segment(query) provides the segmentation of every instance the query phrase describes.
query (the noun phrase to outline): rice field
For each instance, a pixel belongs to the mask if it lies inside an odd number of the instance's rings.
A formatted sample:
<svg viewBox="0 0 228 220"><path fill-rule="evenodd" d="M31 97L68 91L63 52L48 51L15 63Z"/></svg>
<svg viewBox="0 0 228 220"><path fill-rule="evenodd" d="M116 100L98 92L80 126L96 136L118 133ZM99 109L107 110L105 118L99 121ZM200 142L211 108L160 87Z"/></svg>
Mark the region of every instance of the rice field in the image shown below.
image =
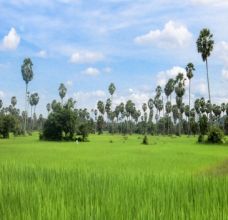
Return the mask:
<svg viewBox="0 0 228 220"><path fill-rule="evenodd" d="M150 145L146 146L142 145L142 137L135 135L125 137L114 135L90 136L90 142L77 144L73 143L40 142L35 133L33 136L12 138L8 140L0 140L0 213L1 219L105 219L211 219L228 219L228 181L227 172L228 146L197 144L195 137L149 137Z"/></svg>

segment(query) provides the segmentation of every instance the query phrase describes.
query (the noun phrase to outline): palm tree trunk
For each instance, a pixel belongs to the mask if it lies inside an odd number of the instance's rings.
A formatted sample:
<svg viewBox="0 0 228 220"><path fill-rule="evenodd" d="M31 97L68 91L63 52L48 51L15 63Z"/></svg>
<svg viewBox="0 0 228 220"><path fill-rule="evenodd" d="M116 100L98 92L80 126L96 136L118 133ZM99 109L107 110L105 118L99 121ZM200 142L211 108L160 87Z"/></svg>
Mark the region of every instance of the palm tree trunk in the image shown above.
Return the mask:
<svg viewBox="0 0 228 220"><path fill-rule="evenodd" d="M191 78L189 81L189 110L188 123L188 136L190 136L190 120L189 120L191 108L191 102L190 98L191 94Z"/></svg>
<svg viewBox="0 0 228 220"><path fill-rule="evenodd" d="M207 77L208 91L209 98L210 104L212 104L211 100L210 87L209 77L208 68L208 61L206 58L206 65ZM210 112L210 119L209 120L211 125L211 110Z"/></svg>
<svg viewBox="0 0 228 220"><path fill-rule="evenodd" d="M25 111L24 126L24 133L26 133L27 121L27 104L28 100L27 99L28 87L28 83L26 83L25 98Z"/></svg>

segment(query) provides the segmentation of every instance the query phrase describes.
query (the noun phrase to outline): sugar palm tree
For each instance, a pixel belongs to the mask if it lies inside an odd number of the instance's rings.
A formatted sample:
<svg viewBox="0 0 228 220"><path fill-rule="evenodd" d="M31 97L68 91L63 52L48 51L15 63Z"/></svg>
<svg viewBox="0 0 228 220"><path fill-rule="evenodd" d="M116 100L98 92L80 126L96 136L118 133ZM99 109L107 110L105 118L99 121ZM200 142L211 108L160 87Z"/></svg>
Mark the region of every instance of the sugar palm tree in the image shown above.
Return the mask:
<svg viewBox="0 0 228 220"><path fill-rule="evenodd" d="M207 81L208 86L208 90L209 100L211 104L212 102L211 103L210 85L209 79L208 66L208 58L210 55L213 49L214 42L213 38L213 34L211 34L210 30L205 28L203 29L202 29L196 43L197 45L197 49L199 54L200 52L203 62L206 62Z"/></svg>
<svg viewBox="0 0 228 220"><path fill-rule="evenodd" d="M49 102L46 106L46 108L48 112L48 115L51 109L51 104Z"/></svg>
<svg viewBox="0 0 228 220"><path fill-rule="evenodd" d="M66 95L67 91L67 89L63 83L61 83L58 90L59 91L59 95L61 99L62 104L63 106L63 99Z"/></svg>
<svg viewBox="0 0 228 220"><path fill-rule="evenodd" d="M33 64L30 58L25 58L21 67L21 71L23 79L24 80L26 85L25 96L25 112L27 112L27 105L29 100L28 91L28 84L33 78L33 70L32 68ZM25 114L26 117L24 119L24 132L26 132L27 116L27 114Z"/></svg>
<svg viewBox="0 0 228 220"><path fill-rule="evenodd" d="M112 83L110 84L108 89L111 96L112 99L114 93L115 93L116 88L114 84L115 83Z"/></svg>
<svg viewBox="0 0 228 220"><path fill-rule="evenodd" d="M14 109L15 105L16 107L17 101L17 99L14 95L11 99L11 103Z"/></svg>
<svg viewBox="0 0 228 220"><path fill-rule="evenodd" d="M185 69L186 69L187 77L189 81L189 111L191 108L191 97L190 99L191 95L191 79L192 79L194 75L193 76L193 71L195 71L194 65L192 63L188 63ZM188 133L190 136L190 129L189 116L188 119Z"/></svg>

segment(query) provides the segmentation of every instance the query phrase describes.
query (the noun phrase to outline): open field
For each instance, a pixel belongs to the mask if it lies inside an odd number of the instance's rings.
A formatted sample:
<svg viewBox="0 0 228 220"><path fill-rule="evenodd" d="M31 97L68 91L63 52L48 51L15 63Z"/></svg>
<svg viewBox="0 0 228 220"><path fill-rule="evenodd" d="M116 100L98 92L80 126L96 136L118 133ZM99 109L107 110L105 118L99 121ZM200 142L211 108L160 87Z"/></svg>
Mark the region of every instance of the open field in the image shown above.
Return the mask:
<svg viewBox="0 0 228 220"><path fill-rule="evenodd" d="M196 138L180 137L150 137L150 146L141 145L142 137L136 135L128 136L127 140L120 136L105 135L101 136L90 136L90 142L77 144L73 143L39 142L37 134L29 137L12 138L8 140L0 140L0 213L1 219L201 219L227 219L228 207L228 177L226 177L228 153L228 146L196 144Z"/></svg>

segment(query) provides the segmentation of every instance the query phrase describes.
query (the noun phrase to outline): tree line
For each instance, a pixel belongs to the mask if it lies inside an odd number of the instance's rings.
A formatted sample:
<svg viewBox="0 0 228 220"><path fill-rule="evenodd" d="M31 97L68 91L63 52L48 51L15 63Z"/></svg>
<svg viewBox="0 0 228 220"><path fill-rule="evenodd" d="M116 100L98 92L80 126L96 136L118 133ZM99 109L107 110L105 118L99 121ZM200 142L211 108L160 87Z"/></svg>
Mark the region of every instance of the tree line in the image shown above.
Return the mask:
<svg viewBox="0 0 228 220"><path fill-rule="evenodd" d="M37 119L35 110L39 101L39 97L38 93L30 94L28 86L33 77L32 62L30 58L26 58L21 67L22 76L25 83L25 109L20 115L20 110L16 108L17 101L16 97L12 97L10 106L5 108L3 106L2 100L0 100L0 133L5 139L11 130L15 135L30 133L34 130L41 130L40 138L47 140L76 140L80 135L80 140L86 141L89 133L94 133L101 134L105 132L124 134L133 134L131 133L158 135L179 135L184 134L188 135L207 134L210 128L214 126L218 127L228 135L228 103L213 104L211 100L209 74L208 63L208 59L213 49L214 42L213 35L208 29L202 29L196 42L197 49L206 65L206 73L208 89L208 100L203 97L195 100L191 100L191 81L194 76L196 70L194 64L190 62L186 65L186 79L183 72L178 73L176 77L169 79L163 89L159 84L155 90L155 96L151 98L138 109L133 101L129 100L125 103L122 102L115 106L113 104L113 96L116 90L116 86L112 82L108 88L109 96L107 100L98 100L96 108L91 110L76 108L76 101L72 98L64 100L67 93L67 88L62 82L58 89L60 101L54 100L46 105L48 116L45 120L41 113ZM188 103L184 103L183 98L187 93L188 97ZM186 90L186 82L188 79L189 85L188 95ZM30 117L28 107L31 106ZM193 107L190 103L194 103Z"/></svg>

